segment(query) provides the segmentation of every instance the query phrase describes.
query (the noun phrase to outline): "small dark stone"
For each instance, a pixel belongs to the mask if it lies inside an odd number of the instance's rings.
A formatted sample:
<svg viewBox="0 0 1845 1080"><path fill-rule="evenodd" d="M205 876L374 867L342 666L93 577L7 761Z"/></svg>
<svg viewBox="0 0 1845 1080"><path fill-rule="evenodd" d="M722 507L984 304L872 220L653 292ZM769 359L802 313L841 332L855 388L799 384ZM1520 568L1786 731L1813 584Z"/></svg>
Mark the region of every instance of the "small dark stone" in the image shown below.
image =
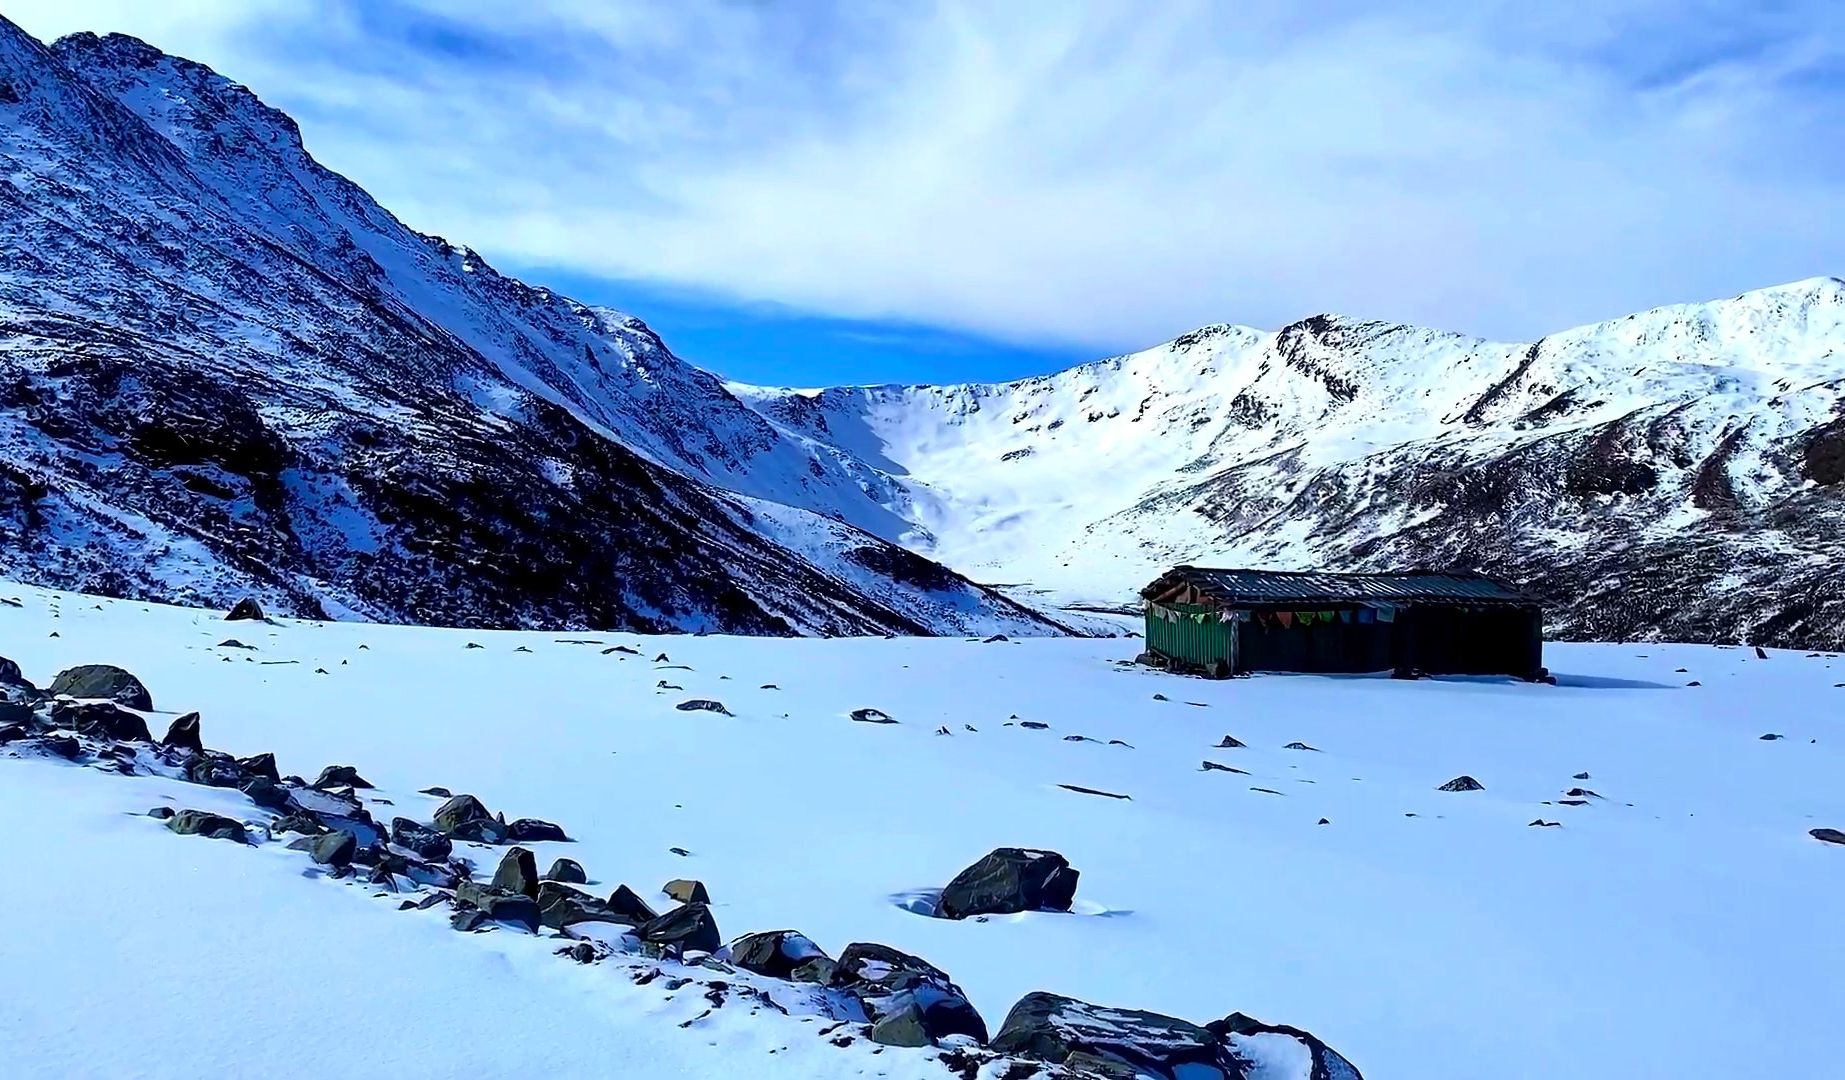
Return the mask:
<svg viewBox="0 0 1845 1080"><path fill-rule="evenodd" d="M252 597L245 596L235 603L225 617L226 621L236 621L249 620L260 621L265 620L265 614L257 600Z"/></svg>
<svg viewBox="0 0 1845 1080"><path fill-rule="evenodd" d="M218 643L217 647L222 648L232 648L248 650L254 650L255 647L242 642L234 638L230 638Z"/></svg>
<svg viewBox="0 0 1845 1080"><path fill-rule="evenodd" d="M1815 839L1827 843L1845 845L1845 833L1837 829L1826 827L1811 829L1808 834Z"/></svg>
<svg viewBox="0 0 1845 1080"><path fill-rule="evenodd" d="M1217 748L1245 748L1246 744L1230 735L1227 734L1221 737L1220 743L1216 744Z"/></svg>
<svg viewBox="0 0 1845 1080"><path fill-rule="evenodd" d="M168 820L175 816L175 812L173 808L166 806L158 806L148 810L146 816L159 820Z"/></svg>
<svg viewBox="0 0 1845 1080"><path fill-rule="evenodd" d="M170 725L165 735L161 740L162 745L178 749L199 750L203 749L200 728L200 713L192 712L176 718Z"/></svg>
<svg viewBox="0 0 1845 1080"><path fill-rule="evenodd" d="M587 964L595 962L599 957L593 944L587 941L579 941L557 950L556 955L566 956L580 964Z"/></svg>
<svg viewBox="0 0 1845 1080"><path fill-rule="evenodd" d="M49 688L49 693L83 699L105 699L130 708L149 712L153 707L151 696L145 686L133 675L122 668L111 665L94 664L77 666L62 671L55 676Z"/></svg>
<svg viewBox="0 0 1845 1080"><path fill-rule="evenodd" d="M1572 779L1581 780L1587 780L1591 778L1589 773L1585 771L1573 775Z"/></svg>
<svg viewBox="0 0 1845 1080"><path fill-rule="evenodd" d="M30 688L31 684L24 678L22 670L16 662L0 655L0 685L20 687L21 686Z"/></svg>
<svg viewBox="0 0 1845 1080"><path fill-rule="evenodd" d="M362 777L352 765L330 765L323 769L312 786L317 789L323 790L336 787L349 787L359 789L369 789L374 786Z"/></svg>
<svg viewBox="0 0 1845 1080"><path fill-rule="evenodd" d="M485 647L478 643L469 641L465 644L464 649L474 650L475 649L482 649Z"/></svg>
<svg viewBox="0 0 1845 1080"><path fill-rule="evenodd" d="M82 703L60 702L54 703L51 709L51 720L56 725L74 729L80 734L96 738L117 741L151 741L151 736L143 719L137 714L107 702L95 701Z"/></svg>
<svg viewBox="0 0 1845 1080"><path fill-rule="evenodd" d="M577 861L566 858L558 858L543 876L543 880L562 883L577 884L586 884L588 880L585 869Z"/></svg>
<svg viewBox="0 0 1845 1080"><path fill-rule="evenodd" d="M1318 748L1312 746L1303 742L1295 741L1284 745L1283 749L1311 751L1318 752Z"/></svg>
<svg viewBox="0 0 1845 1080"><path fill-rule="evenodd" d="M898 723L889 714L879 709L867 707L853 710L850 714L850 719L857 722L881 724L893 724Z"/></svg>
<svg viewBox="0 0 1845 1080"><path fill-rule="evenodd" d="M662 888L662 892L678 903L710 903L710 898L705 885L700 881L688 879L674 879L667 882Z"/></svg>
<svg viewBox="0 0 1845 1080"><path fill-rule="evenodd" d="M1470 776L1462 775L1439 786L1438 790L1449 792L1458 792L1484 790L1484 786Z"/></svg>
<svg viewBox="0 0 1845 1080"><path fill-rule="evenodd" d="M1058 784L1057 786L1063 789L1078 793L1093 795L1124 801L1131 801L1131 796L1124 794L1119 794L1078 785L1066 784Z"/></svg>
<svg viewBox="0 0 1845 1080"><path fill-rule="evenodd" d="M452 792L443 787L437 786L421 789L419 793L427 795L446 799L452 797Z"/></svg>
<svg viewBox="0 0 1845 1080"><path fill-rule="evenodd" d="M1774 733L1767 733L1759 737L1761 741L1772 741L1784 738L1782 735Z"/></svg>
<svg viewBox="0 0 1845 1080"><path fill-rule="evenodd" d="M446 835L454 836L463 825L480 821L493 822L492 816L478 799L471 795L464 794L449 797L434 813L433 818L436 829Z"/></svg>
<svg viewBox="0 0 1845 1080"><path fill-rule="evenodd" d="M675 846L668 849L670 853L674 854L681 857L689 857L690 853L688 849Z"/></svg>
<svg viewBox="0 0 1845 1080"><path fill-rule="evenodd" d="M1207 760L1202 760L1201 765L1203 771L1222 771L1230 773L1245 775L1250 775L1248 771L1214 762Z"/></svg>
<svg viewBox="0 0 1845 1080"><path fill-rule="evenodd" d="M1759 646L1753 648L1758 659L1767 659L1770 657L1763 648Z"/></svg>
<svg viewBox="0 0 1845 1080"><path fill-rule="evenodd" d="M1560 827L1560 823L1548 821L1540 818L1528 823L1528 827Z"/></svg>
<svg viewBox="0 0 1845 1080"><path fill-rule="evenodd" d="M1152 697L1153 700L1162 702L1169 701L1169 699L1166 695L1159 693L1155 693Z"/></svg>
<svg viewBox="0 0 1845 1080"><path fill-rule="evenodd" d="M1317 825L1326 825L1330 824L1329 819L1323 817L1318 820Z"/></svg>
<svg viewBox="0 0 1845 1080"><path fill-rule="evenodd" d="M199 810L188 809L179 811L166 820L166 827L177 834L186 835L202 835L210 838L233 840L239 843L249 843L243 824L221 815Z"/></svg>
<svg viewBox="0 0 1845 1080"><path fill-rule="evenodd" d="M1048 723L1035 721L1020 721L1018 726L1031 730L1048 730L1050 726Z"/></svg>

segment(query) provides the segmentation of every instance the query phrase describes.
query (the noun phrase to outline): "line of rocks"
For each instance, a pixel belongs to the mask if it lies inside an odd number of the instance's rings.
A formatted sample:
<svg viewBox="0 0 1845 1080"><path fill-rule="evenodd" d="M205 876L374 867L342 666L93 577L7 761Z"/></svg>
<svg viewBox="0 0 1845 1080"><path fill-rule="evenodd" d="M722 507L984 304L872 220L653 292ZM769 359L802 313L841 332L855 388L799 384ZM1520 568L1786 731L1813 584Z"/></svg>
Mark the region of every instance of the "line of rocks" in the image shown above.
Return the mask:
<svg viewBox="0 0 1845 1080"><path fill-rule="evenodd" d="M478 798L433 787L423 792L444 799L426 823L402 816L378 823L354 792L373 786L352 765L329 765L312 781L279 774L273 754L239 757L204 746L198 713L180 715L157 741L135 709L152 709L151 695L133 674L104 664L62 671L46 690L36 689L11 662L0 657L0 746L13 755L42 756L239 791L268 816L252 823L205 810L160 807L148 812L175 833L252 844L284 838L332 877L361 881L390 893L420 893L399 903L402 911L452 905L451 926L470 933L511 925L536 934L549 929L570 940L558 953L589 964L616 954L602 936L571 929L588 923L621 925L623 946L645 957L813 987L837 1019L865 1024L864 1035L879 1045L938 1048L943 1064L970 1078L994 1061L1021 1066L982 1075L1243 1080L1264 1067L1254 1035L1286 1035L1306 1048L1312 1071L1291 1080L1362 1080L1350 1063L1305 1031L1262 1024L1238 1013L1203 1026L1153 1013L1107 1008L1042 991L1025 996L993 1035L963 990L944 972L921 958L879 943L853 942L836 959L794 929L747 933L725 946L704 883L678 878L661 889L679 905L661 914L624 883L603 899L584 890L589 877L580 862L559 857L543 875L525 842L569 840L563 829L550 822L492 814ZM1030 910L1068 910L1079 875L1057 852L1002 847L964 870L943 891L935 915L951 919ZM488 880L476 880L472 863L453 854L457 842L508 846ZM705 995L717 1006L731 985L713 980ZM772 1002L759 990L743 989L757 1000Z"/></svg>

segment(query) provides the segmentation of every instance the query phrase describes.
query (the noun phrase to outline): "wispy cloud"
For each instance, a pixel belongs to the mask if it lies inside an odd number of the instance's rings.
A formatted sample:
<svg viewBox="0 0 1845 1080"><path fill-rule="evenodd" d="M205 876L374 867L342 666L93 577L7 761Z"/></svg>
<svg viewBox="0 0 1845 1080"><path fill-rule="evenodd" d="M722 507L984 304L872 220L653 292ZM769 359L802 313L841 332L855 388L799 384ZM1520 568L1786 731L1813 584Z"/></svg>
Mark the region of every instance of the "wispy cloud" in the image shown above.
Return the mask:
<svg viewBox="0 0 1845 1080"><path fill-rule="evenodd" d="M120 29L215 66L299 118L311 149L413 223L504 260L775 303L834 317L882 319L1100 351L1153 342L1210 321L1274 325L1321 309L1416 321L1499 336L1526 336L1658 303L1712 296L1845 268L1845 148L1845 15L1835 3L1556 2L1248 3L618 4L532 0L505 6L444 1L272 6L27 0L7 12L36 33Z"/></svg>

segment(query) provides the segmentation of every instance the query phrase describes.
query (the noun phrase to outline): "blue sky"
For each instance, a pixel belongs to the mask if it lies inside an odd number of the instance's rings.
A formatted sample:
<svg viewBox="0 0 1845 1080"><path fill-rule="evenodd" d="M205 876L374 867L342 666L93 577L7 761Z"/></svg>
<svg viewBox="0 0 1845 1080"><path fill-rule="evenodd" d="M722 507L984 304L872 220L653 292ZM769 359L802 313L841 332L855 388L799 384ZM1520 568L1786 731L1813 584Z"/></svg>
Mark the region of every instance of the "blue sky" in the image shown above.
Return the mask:
<svg viewBox="0 0 1845 1080"><path fill-rule="evenodd" d="M501 268L643 317L686 357L744 380L801 384L1008 378L1156 343L1212 321L1272 327L1325 310L1520 340L1665 303L1713 298L1845 267L1845 3L1795 0L1743 3L1706 0L1284 0L792 2L523 0L513 5L455 0L7 0L6 14L42 38L82 29L126 32L215 67L297 118L311 150L415 226L477 249Z"/></svg>

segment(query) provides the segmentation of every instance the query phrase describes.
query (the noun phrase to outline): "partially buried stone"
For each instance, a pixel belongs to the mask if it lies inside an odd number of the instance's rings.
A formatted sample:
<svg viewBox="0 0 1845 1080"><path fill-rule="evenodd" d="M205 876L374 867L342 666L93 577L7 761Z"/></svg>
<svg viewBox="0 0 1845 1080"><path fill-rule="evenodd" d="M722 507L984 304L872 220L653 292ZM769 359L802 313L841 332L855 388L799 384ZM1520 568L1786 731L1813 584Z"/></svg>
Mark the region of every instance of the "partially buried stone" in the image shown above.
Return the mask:
<svg viewBox="0 0 1845 1080"><path fill-rule="evenodd" d="M506 828L507 837L514 841L521 842L568 841L569 838L561 827L551 822L533 818L521 818L513 821Z"/></svg>
<svg viewBox="0 0 1845 1080"><path fill-rule="evenodd" d="M729 948L731 962L744 970L777 979L791 979L796 970L816 960L830 960L822 950L804 935L791 929L747 934L731 943Z"/></svg>
<svg viewBox="0 0 1845 1080"><path fill-rule="evenodd" d="M358 848L357 840L353 833L345 830L337 830L314 838L308 849L309 857L317 864L332 866L337 868L349 865L353 860Z"/></svg>
<svg viewBox="0 0 1845 1080"><path fill-rule="evenodd" d="M324 768L312 786L317 789L325 789L337 787L348 787L360 789L369 789L374 786L362 777L352 765L331 765Z"/></svg>
<svg viewBox="0 0 1845 1080"><path fill-rule="evenodd" d="M538 876L533 854L525 848L513 847L504 854L492 880L491 888L536 898L538 890Z"/></svg>
<svg viewBox="0 0 1845 1080"><path fill-rule="evenodd" d="M588 881L586 872L580 863L568 858L558 858L543 876L544 880L572 884L584 884Z"/></svg>
<svg viewBox="0 0 1845 1080"><path fill-rule="evenodd" d="M661 891L677 902L682 903L710 903L710 898L707 889L701 881L690 879L672 879L663 886Z"/></svg>
<svg viewBox="0 0 1845 1080"><path fill-rule="evenodd" d="M186 835L201 835L209 838L233 840L239 843L248 843L246 831L241 823L221 815L199 810L189 809L176 812L166 822L166 827L177 834Z"/></svg>
<svg viewBox="0 0 1845 1080"><path fill-rule="evenodd" d="M722 940L715 920L706 903L695 902L685 904L638 926L634 932L641 942L656 947L651 951L657 955L680 953L686 951L714 952L721 946Z"/></svg>
<svg viewBox="0 0 1845 1080"><path fill-rule="evenodd" d="M197 751L202 749L199 712L191 712L176 718L170 725L165 735L161 740L162 745L173 748Z"/></svg>
<svg viewBox="0 0 1845 1080"><path fill-rule="evenodd" d="M77 698L106 699L137 710L148 711L153 708L151 696L139 679L124 669L111 665L93 664L73 667L60 672L53 680L49 688L52 694Z"/></svg>
<svg viewBox="0 0 1845 1080"><path fill-rule="evenodd" d="M611 912L630 925L638 925L657 918L658 914L639 895L623 883L617 887L611 895L606 905Z"/></svg>
<svg viewBox="0 0 1845 1080"><path fill-rule="evenodd" d="M983 914L1005 914L1036 910L1068 911L1073 901L1080 875L1061 854L1053 851L1000 847L959 873L944 889L935 912L941 917L955 920Z"/></svg>
<svg viewBox="0 0 1845 1080"><path fill-rule="evenodd" d="M434 829L403 817L395 817L391 823L391 839L393 843L426 859L446 859L452 852L452 842Z"/></svg>
<svg viewBox="0 0 1845 1080"><path fill-rule="evenodd" d="M1484 786L1470 776L1463 775L1440 785L1439 790L1447 792L1458 792L1484 790Z"/></svg>

